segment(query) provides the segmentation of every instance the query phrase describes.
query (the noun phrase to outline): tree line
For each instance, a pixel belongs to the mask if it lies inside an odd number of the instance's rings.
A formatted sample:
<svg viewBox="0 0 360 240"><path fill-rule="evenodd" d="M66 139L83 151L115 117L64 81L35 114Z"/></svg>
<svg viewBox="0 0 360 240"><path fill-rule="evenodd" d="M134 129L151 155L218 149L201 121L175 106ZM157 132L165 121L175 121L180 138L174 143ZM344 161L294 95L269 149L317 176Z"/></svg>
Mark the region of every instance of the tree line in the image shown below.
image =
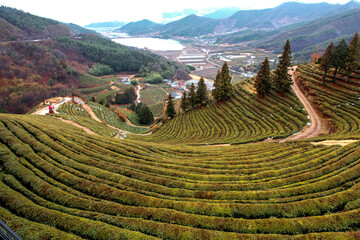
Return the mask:
<svg viewBox="0 0 360 240"><path fill-rule="evenodd" d="M325 84L327 74L330 68L334 68L333 82L335 82L337 74L339 70L345 75L347 80L353 71L360 68L360 45L358 32L357 31L348 46L344 39L336 46L331 42L322 57L318 61L322 70L324 70L323 84ZM291 47L288 39L283 47L283 51L279 58L279 64L271 75L269 62L268 58L265 58L261 65L258 73L255 79L254 86L259 97L263 97L270 92L272 88L281 94L283 94L289 91L292 84L292 79L289 73L289 67L291 67L291 62L292 58L291 53ZM208 102L207 89L203 77L201 77L196 90L194 84L192 84L188 95L185 91L181 101L181 108L184 112L189 109L194 108L195 106L204 104ZM218 71L214 84L214 88L212 92L212 96L215 101L221 101L226 99L233 94L228 65L225 61L220 72ZM171 118L176 115L171 95L169 95L167 103L166 115Z"/></svg>
<svg viewBox="0 0 360 240"><path fill-rule="evenodd" d="M132 103L129 108L137 114L139 118L139 123L147 125L155 121L154 120L153 114L150 109L148 105L145 104L140 102L139 104Z"/></svg>
<svg viewBox="0 0 360 240"><path fill-rule="evenodd" d="M274 75L271 75L270 70L269 62L267 56L262 63L260 67L259 71L255 79L254 85L258 96L263 97L270 92L271 88L274 88L278 92L282 94L289 91L292 84L291 76L288 72L288 70L291 65L292 56L291 55L291 48L289 40L287 40L284 46L283 51L279 58L279 63L277 67L274 71Z"/></svg>
<svg viewBox="0 0 360 240"><path fill-rule="evenodd" d="M345 80L348 81L349 75L355 70L359 69L360 65L360 45L358 32L357 31L348 46L344 38L335 46L333 42L330 43L327 48L322 57L318 59L317 63L321 64L320 65L320 69L324 71L324 73L322 81L323 85L326 83L326 79L329 69L334 68L333 81L334 83L336 80L336 76L339 70L345 76Z"/></svg>
<svg viewBox="0 0 360 240"><path fill-rule="evenodd" d="M103 65L106 65L115 72L128 71L138 71L140 76L144 77L154 72L158 72L165 75L163 77L171 77L175 74L175 69L179 67L175 64L165 59L150 52L146 52L141 50L126 47L104 38L96 35L79 35L82 37L79 40L68 37L59 37L55 39L64 49L76 49L83 55L90 60Z"/></svg>
<svg viewBox="0 0 360 240"><path fill-rule="evenodd" d="M207 86L203 77L201 76L196 88L193 82L190 86L189 92L188 94L184 91L180 106L183 111L184 112L197 106L207 104L210 100L208 95L208 91ZM229 72L229 68L227 62L225 61L222 67L221 71L218 70L214 84L214 88L211 94L212 98L216 101L221 101L225 100L233 94L233 90L231 82L231 77ZM172 119L176 114L174 107L174 103L173 103L171 94L170 93L167 100L167 104L166 115Z"/></svg>
<svg viewBox="0 0 360 240"><path fill-rule="evenodd" d="M319 68L324 71L322 82L324 86L328 73L330 69L333 69L333 82L336 82L336 77L339 72L345 76L345 81L348 81L350 74L360 68L360 44L358 32L357 31L348 46L344 38L335 46L333 42L330 43L322 56L315 62L319 64ZM270 74L269 63L267 58L264 60L256 77L254 86L255 86L258 96L262 97L270 92L272 86L277 92L283 93L289 90L292 83L291 76L288 72L288 69L291 65L291 50L289 41L288 39L284 46L284 50L279 59L279 64L273 75Z"/></svg>

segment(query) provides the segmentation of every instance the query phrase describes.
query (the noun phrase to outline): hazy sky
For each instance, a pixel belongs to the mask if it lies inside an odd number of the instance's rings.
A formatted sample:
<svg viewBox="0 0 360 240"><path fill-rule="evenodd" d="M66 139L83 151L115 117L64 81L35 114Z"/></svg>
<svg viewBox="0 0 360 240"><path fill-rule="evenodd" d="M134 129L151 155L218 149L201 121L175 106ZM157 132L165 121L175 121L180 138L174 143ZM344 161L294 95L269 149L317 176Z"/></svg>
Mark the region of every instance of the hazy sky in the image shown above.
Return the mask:
<svg viewBox="0 0 360 240"><path fill-rule="evenodd" d="M168 12L181 11L184 9L194 9L198 10L207 8L238 7L242 9L260 9L274 7L288 1L280 0L249 0L251 1L238 0L182 0L178 1L164 0L84 0L0 0L0 5L8 6L17 8L35 15L41 16L68 23L74 23L82 26L94 22L112 21L116 20L128 22L144 19L149 19L156 22L161 22L163 12ZM304 0L299 2L313 3L320 2L338 3L343 4L351 0Z"/></svg>

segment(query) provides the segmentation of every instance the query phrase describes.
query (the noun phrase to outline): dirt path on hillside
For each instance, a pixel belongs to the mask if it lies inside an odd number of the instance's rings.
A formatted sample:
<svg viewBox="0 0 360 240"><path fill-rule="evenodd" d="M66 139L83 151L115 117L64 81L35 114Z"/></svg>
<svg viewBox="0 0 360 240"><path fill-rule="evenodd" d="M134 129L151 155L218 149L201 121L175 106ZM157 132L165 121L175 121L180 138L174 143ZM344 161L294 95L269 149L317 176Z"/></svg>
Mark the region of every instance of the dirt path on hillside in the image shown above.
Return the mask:
<svg viewBox="0 0 360 240"><path fill-rule="evenodd" d="M293 66L289 72L292 76L293 82L292 88L295 93L304 106L304 107L308 114L310 122L310 125L306 125L300 132L296 134L280 140L264 140L270 142L278 142L283 143L289 140L305 139L317 136L321 134L326 133L327 129L327 125L300 89L298 84L299 84L296 80L296 76L295 74L297 66ZM230 144L217 144L215 145L206 145L209 146L215 147L218 146L230 146ZM341 146L340 141L337 141L337 144ZM343 144L348 144L348 142L344 142Z"/></svg>
<svg viewBox="0 0 360 240"><path fill-rule="evenodd" d="M336 145L345 146L352 143L360 141L358 140L324 140L326 141L314 142L310 142L314 145L322 145L331 146Z"/></svg>
<svg viewBox="0 0 360 240"><path fill-rule="evenodd" d="M310 125L305 126L300 132L294 135L288 137L279 141L280 142L285 142L289 140L307 139L308 138L314 137L320 135L321 133L325 133L326 125L319 114L318 113L313 106L302 92L299 87L299 85L298 81L296 81L295 73L297 66L293 66L293 70L288 71L292 75L293 83L292 88L295 93L304 106L308 114L310 122Z"/></svg>
<svg viewBox="0 0 360 240"><path fill-rule="evenodd" d="M138 103L140 100L140 90L142 89L140 85L139 86L138 84L136 93L137 95L136 102Z"/></svg>
<svg viewBox="0 0 360 240"><path fill-rule="evenodd" d="M143 134L138 134L126 131L115 127L105 122L101 121L93 111L91 107L89 105L85 104L83 104L82 107L88 112L92 119L93 119L98 122L103 123L109 127L110 127L118 131L119 133L119 134L124 132L124 133L128 134L137 135L148 135L152 134L151 130L149 133ZM131 123L129 119L126 118L125 120L128 125L135 127L140 127L142 126L138 126ZM146 128L148 127L143 127Z"/></svg>
<svg viewBox="0 0 360 240"><path fill-rule="evenodd" d="M93 119L98 122L102 122L93 111L91 107L89 105L85 104L82 105L82 106L85 111L88 112L92 119Z"/></svg>
<svg viewBox="0 0 360 240"><path fill-rule="evenodd" d="M80 128L86 132L90 134L92 134L99 135L97 134L88 128L81 125L72 121L63 119L64 118L59 118L58 116L57 120L58 119L65 122L77 127Z"/></svg>

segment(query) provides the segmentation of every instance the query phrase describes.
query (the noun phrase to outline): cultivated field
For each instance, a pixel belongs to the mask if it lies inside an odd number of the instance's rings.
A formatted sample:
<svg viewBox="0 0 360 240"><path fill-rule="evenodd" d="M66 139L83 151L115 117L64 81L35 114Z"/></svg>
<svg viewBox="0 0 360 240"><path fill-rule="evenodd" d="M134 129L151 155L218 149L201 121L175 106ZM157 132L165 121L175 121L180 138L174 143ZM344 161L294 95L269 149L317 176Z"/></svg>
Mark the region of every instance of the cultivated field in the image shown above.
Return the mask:
<svg viewBox="0 0 360 240"><path fill-rule="evenodd" d="M219 144L230 143L235 144L259 141L269 138L274 139L279 138L283 138L300 131L306 124L308 120L301 104L293 93L283 97L272 94L264 99L258 99L255 94L249 91L247 87L249 81L246 81L235 86L235 93L229 101L213 104L203 107L199 107L191 111L187 111L176 118L171 120L150 137L151 141L160 142L186 143L197 144ZM254 83L249 79L251 85Z"/></svg>
<svg viewBox="0 0 360 240"><path fill-rule="evenodd" d="M281 143L267 138L283 138L299 131L306 125L308 120L301 104L293 93L284 97L273 94L259 100L251 91L252 79L236 86L236 91L229 101L210 105L187 112L166 123L154 133L148 136L134 136L123 140L108 136L87 133L79 128L49 116L0 114L0 218L24 239L266 239L360 239L360 169L359 112L358 73L354 73L348 82L340 76L334 84L328 78L324 87L321 83L321 73L315 65L298 66L297 77L304 91L316 104L317 109L333 124L332 134ZM66 117L87 119L79 107L66 104L61 111ZM312 141L337 140L355 140L331 144L327 141L314 145ZM99 117L111 124L111 117L101 113ZM217 146L226 143L238 144ZM92 123L82 123L89 127Z"/></svg>

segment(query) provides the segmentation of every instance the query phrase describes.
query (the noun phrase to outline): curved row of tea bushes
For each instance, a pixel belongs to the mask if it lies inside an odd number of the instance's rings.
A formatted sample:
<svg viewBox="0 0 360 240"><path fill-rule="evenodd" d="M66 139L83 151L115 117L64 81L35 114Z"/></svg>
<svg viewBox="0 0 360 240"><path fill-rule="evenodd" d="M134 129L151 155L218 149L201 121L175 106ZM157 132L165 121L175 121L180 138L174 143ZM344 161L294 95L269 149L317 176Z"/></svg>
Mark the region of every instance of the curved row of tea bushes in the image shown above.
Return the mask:
<svg viewBox="0 0 360 240"><path fill-rule="evenodd" d="M81 105L72 103L70 102L68 102L61 105L60 106L57 110L58 113L61 114L69 115L74 116L78 116L88 118L90 118L90 116L88 112L84 110L84 109Z"/></svg>
<svg viewBox="0 0 360 240"><path fill-rule="evenodd" d="M354 78L355 75L351 76L347 82L344 76L338 75L336 83L332 81L331 74L324 85L322 83L323 72L315 65L299 65L297 72L298 80L305 91L310 93L317 108L325 117L329 117L334 127L332 130L333 134L326 138L347 139L359 139L360 135L360 113L359 109L360 105L360 90L358 87L360 82L358 78ZM325 137L320 137L317 139L321 139Z"/></svg>
<svg viewBox="0 0 360 240"><path fill-rule="evenodd" d="M235 92L233 96L227 102L217 102L204 106L195 108L177 116L169 121L152 135L145 138L150 141L163 142L163 141L170 142L197 144L217 144L228 143L235 144L259 141L268 138L282 138L288 136L301 130L306 123L307 119L301 104L292 93L285 97L281 97L274 94L271 94L263 99L259 99L256 95L250 93L243 89L241 84L234 86Z"/></svg>
<svg viewBox="0 0 360 240"><path fill-rule="evenodd" d="M179 146L130 140L118 140L84 133L79 129L59 122L59 130L49 127L48 121L54 124L57 120L50 117L42 117L35 120L30 117L0 115L0 155L2 170L0 186L0 199L1 207L28 221L54 227L62 231L70 232L84 238L99 239L108 239L113 229L119 232L114 238L147 238L155 237L164 239L295 239L323 237L329 239L336 237L356 239L359 219L360 179L360 147L357 142L345 147L333 146L313 146L307 143L278 144L274 143L259 143L225 147L203 146L194 147L183 145ZM97 226L90 230L79 230L88 225Z"/></svg>

